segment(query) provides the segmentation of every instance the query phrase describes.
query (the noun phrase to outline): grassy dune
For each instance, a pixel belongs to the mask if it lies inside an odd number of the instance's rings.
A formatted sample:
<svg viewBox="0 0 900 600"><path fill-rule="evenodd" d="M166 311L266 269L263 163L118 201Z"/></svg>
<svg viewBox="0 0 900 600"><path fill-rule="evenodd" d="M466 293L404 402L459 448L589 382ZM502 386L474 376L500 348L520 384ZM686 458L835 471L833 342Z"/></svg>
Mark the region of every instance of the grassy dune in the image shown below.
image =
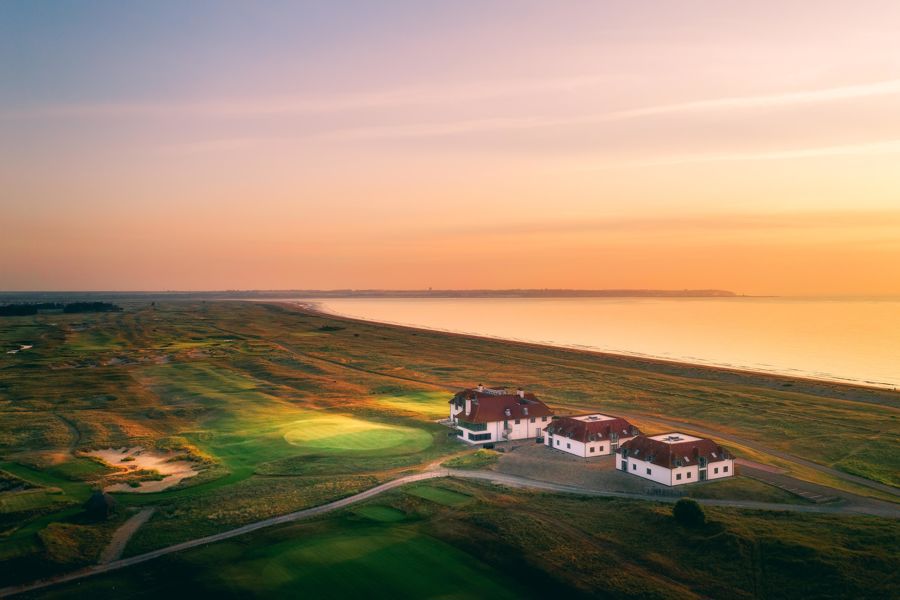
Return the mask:
<svg viewBox="0 0 900 600"><path fill-rule="evenodd" d="M0 585L32 579L63 568L49 560L38 534L53 522L75 522L92 487L104 485L110 470L77 454L82 450L139 446L177 451L197 462L202 474L170 490L148 494L115 494L123 507L156 506L156 513L128 544L126 556L342 497L459 451L445 428L433 422L446 414L448 391L479 382L525 386L561 410L595 410L683 420L731 434L874 480L897 485L900 462L897 394L767 378L756 380L700 369L674 368L627 359L337 319L277 305L230 302L158 302L127 305L122 313L5 317L0 345L34 344L34 348L12 355L0 354L0 469L36 488L0 494ZM755 460L780 462L760 452L736 447Z"/></svg>

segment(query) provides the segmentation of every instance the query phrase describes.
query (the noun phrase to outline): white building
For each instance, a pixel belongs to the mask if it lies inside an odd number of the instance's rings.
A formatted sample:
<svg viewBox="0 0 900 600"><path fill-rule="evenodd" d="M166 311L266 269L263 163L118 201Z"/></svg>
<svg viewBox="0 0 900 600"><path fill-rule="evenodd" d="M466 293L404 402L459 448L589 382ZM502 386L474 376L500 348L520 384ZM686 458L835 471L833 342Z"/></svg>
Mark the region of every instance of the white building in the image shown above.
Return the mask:
<svg viewBox="0 0 900 600"><path fill-rule="evenodd" d="M616 451L619 445L639 435L640 431L625 419L601 414L586 414L573 416L561 417L553 421L546 430L545 444L556 450L587 458L608 455Z"/></svg>
<svg viewBox="0 0 900 600"><path fill-rule="evenodd" d="M450 402L450 419L464 441L470 444L480 444L523 439L541 439L553 413L546 405L530 393L525 393L520 389L514 393L502 388L488 388L480 384L476 388L459 391Z"/></svg>
<svg viewBox="0 0 900 600"><path fill-rule="evenodd" d="M734 475L734 457L724 448L712 440L675 432L653 436L640 435L620 446L617 452L616 467L622 471L669 486L673 486L701 481L719 479Z"/></svg>

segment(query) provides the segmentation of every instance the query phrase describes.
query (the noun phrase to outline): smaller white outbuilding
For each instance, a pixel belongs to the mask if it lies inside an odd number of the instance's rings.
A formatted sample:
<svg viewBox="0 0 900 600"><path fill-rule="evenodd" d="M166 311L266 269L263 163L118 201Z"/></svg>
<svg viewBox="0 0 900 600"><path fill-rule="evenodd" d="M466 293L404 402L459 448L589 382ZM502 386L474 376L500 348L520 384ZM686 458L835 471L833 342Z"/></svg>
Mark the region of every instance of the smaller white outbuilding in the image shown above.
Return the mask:
<svg viewBox="0 0 900 600"><path fill-rule="evenodd" d="M693 436L677 432L650 436L640 435L620 446L617 452L616 465L619 470L669 486L724 478L734 476L734 458L727 450L710 439Z"/></svg>
<svg viewBox="0 0 900 600"><path fill-rule="evenodd" d="M638 429L622 418L595 413L562 417L554 420L546 429L545 444L551 448L586 458L608 455L616 451L620 444L640 434Z"/></svg>

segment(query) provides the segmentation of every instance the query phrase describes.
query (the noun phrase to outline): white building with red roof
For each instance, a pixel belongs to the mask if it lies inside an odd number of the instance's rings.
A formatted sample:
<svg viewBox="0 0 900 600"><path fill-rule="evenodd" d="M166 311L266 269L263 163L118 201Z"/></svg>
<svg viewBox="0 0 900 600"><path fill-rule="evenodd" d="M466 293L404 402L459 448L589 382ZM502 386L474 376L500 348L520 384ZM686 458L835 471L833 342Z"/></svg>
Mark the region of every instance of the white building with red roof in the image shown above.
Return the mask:
<svg viewBox="0 0 900 600"><path fill-rule="evenodd" d="M701 438L677 432L650 436L640 435L629 441L622 444L617 451L616 464L617 469L664 485L672 486L734 476L734 458L728 451L711 439Z"/></svg>
<svg viewBox="0 0 900 600"><path fill-rule="evenodd" d="M594 413L556 418L546 429L545 444L554 449L569 453L579 457L587 458L608 455L616 451L619 445L639 435L640 431L623 418Z"/></svg>
<svg viewBox="0 0 900 600"><path fill-rule="evenodd" d="M526 393L520 389L513 393L504 388L490 388L479 384L476 388L463 390L455 395L450 401L450 421L457 429L462 440L470 444L481 444L524 439L541 439L553 413L551 409L531 393Z"/></svg>

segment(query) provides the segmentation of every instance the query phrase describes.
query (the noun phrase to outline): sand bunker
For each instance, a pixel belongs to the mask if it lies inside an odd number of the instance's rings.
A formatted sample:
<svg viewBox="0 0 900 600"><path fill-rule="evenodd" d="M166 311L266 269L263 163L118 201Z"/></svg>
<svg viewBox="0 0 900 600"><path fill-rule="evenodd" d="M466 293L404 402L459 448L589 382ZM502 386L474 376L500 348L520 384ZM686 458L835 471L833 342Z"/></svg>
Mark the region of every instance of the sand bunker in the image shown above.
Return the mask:
<svg viewBox="0 0 900 600"><path fill-rule="evenodd" d="M20 343L20 348L18 349L11 350L7 351L7 354L16 354L22 351L30 350L35 346L31 345L21 345Z"/></svg>
<svg viewBox="0 0 900 600"><path fill-rule="evenodd" d="M164 478L156 481L141 481L139 487L132 487L127 483L117 483L106 487L104 491L119 492L136 492L141 493L162 491L184 480L198 474L194 463L181 460L171 460L179 454L173 452L167 453L145 450L139 447L129 448L94 450L82 454L98 458L110 466L126 472L144 470L158 471Z"/></svg>

